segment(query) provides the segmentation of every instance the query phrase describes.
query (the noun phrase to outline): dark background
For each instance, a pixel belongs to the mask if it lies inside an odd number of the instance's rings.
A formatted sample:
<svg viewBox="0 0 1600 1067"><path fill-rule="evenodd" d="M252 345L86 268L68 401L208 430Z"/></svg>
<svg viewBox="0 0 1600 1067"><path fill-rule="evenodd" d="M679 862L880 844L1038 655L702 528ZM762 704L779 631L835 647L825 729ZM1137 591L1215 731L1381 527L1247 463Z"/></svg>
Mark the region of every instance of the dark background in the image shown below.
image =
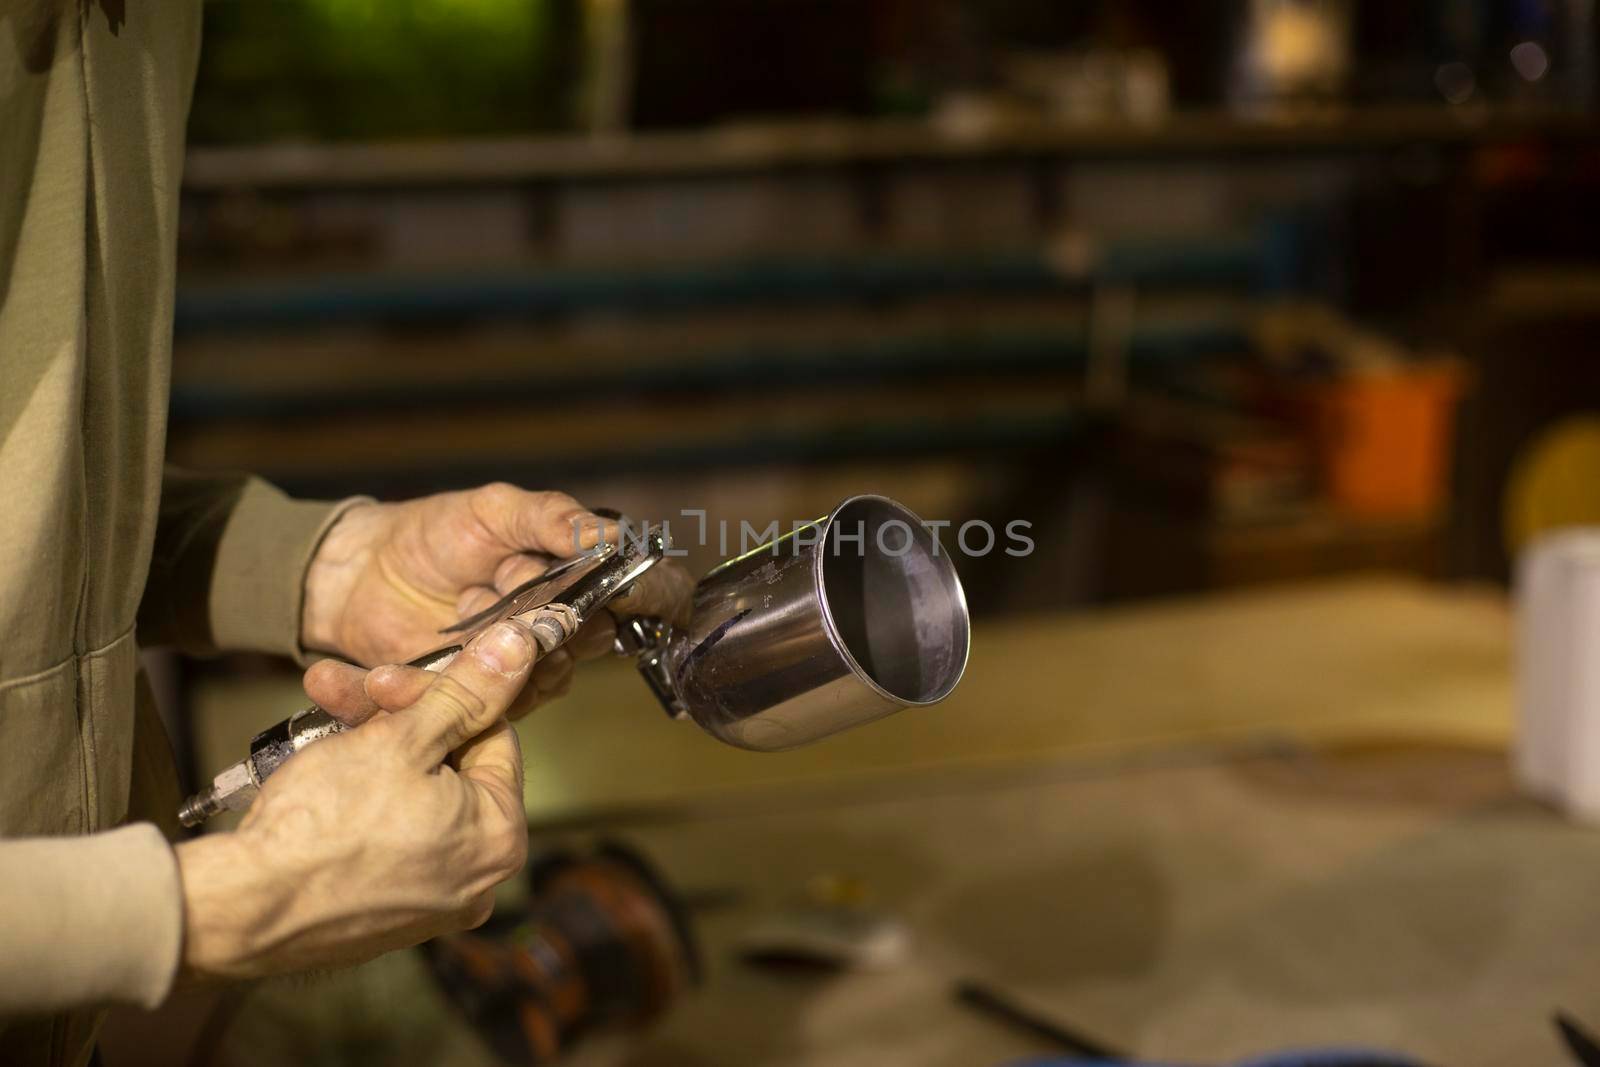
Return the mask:
<svg viewBox="0 0 1600 1067"><path fill-rule="evenodd" d="M1040 550L1030 559L970 563L979 610L1094 603L1380 567L1444 577L1506 577L1502 502L1509 471L1543 427L1597 402L1590 347L1598 296L1594 26L1579 3L1155 4L877 0L486 0L475 3L211 2L186 188L172 444L180 462L255 468L300 493L405 495L499 478L556 486L655 518L698 507L733 522L804 518L852 491L879 489L945 519L1035 522ZM1381 460L1390 439L1433 442L1446 456L1404 499L1361 505L1331 472L1365 435ZM1368 397L1330 422L1341 388L1375 380L1405 387L1445 366L1459 389L1399 415Z"/></svg>

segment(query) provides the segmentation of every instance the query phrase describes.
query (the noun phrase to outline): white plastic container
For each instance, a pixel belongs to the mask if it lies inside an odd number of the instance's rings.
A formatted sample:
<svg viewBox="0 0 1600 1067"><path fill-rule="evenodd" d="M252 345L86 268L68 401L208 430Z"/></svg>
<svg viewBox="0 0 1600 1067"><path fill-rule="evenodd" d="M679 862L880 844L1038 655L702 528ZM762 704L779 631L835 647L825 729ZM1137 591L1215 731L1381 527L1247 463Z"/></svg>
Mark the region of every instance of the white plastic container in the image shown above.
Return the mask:
<svg viewBox="0 0 1600 1067"><path fill-rule="evenodd" d="M1577 528L1552 533L1534 541L1519 559L1516 578L1518 725L1513 769L1523 789L1578 819L1600 823L1600 528Z"/></svg>

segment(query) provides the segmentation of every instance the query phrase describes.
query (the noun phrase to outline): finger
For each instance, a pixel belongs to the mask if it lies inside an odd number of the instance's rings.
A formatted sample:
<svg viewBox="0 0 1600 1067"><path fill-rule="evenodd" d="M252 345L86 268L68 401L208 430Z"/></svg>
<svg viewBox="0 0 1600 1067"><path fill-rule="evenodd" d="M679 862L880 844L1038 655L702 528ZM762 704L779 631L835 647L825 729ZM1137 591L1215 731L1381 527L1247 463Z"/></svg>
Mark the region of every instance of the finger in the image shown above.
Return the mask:
<svg viewBox="0 0 1600 1067"><path fill-rule="evenodd" d="M616 635L616 620L609 612L602 611L584 623L576 635L563 646L577 660L590 660L609 654L614 650Z"/></svg>
<svg viewBox="0 0 1600 1067"><path fill-rule="evenodd" d="M458 772L463 779L473 782L483 789L493 803L498 814L523 826L526 820L523 803L523 759L518 735L508 722L501 720L488 730L467 742L455 753Z"/></svg>
<svg viewBox="0 0 1600 1067"><path fill-rule="evenodd" d="M471 508L482 526L502 543L514 550L542 552L554 557L566 557L606 540L616 525L596 516L567 494L558 492L531 492L506 483L496 483L474 490L471 495Z"/></svg>
<svg viewBox="0 0 1600 1067"><path fill-rule="evenodd" d="M570 654L570 644L547 654L539 659L535 666L531 682L508 711L507 718L512 722L518 721L539 707L569 692L576 669L576 658Z"/></svg>
<svg viewBox="0 0 1600 1067"><path fill-rule="evenodd" d="M419 763L430 768L436 766L450 753L500 720L528 679L537 652L531 630L519 621L506 619L473 640L434 680L406 714L394 718L406 735L406 743Z"/></svg>
<svg viewBox="0 0 1600 1067"><path fill-rule="evenodd" d="M546 572L549 568L548 560L541 557L519 552L506 557L496 570L493 581L496 591L503 596L532 579Z"/></svg>
<svg viewBox="0 0 1600 1067"><path fill-rule="evenodd" d="M506 716L507 720L514 723L519 721L545 703L547 698L533 686L528 686L519 696L507 712Z"/></svg>
<svg viewBox="0 0 1600 1067"><path fill-rule="evenodd" d="M464 590L458 598L456 606L457 619L466 619L483 611L499 600L501 596L493 587L485 585L474 585Z"/></svg>
<svg viewBox="0 0 1600 1067"><path fill-rule="evenodd" d="M568 675L554 688L547 692L540 692L540 699L541 705L554 702L568 695L572 687L574 675Z"/></svg>
<svg viewBox="0 0 1600 1067"><path fill-rule="evenodd" d="M624 616L652 616L680 624L687 623L696 582L688 571L675 561L668 558L654 565L613 600L610 606L616 614Z"/></svg>
<svg viewBox="0 0 1600 1067"><path fill-rule="evenodd" d="M364 722L379 710L379 705L368 696L363 684L368 672L357 666L331 659L317 662L308 669L303 679L304 690L311 700L345 725L354 726Z"/></svg>
<svg viewBox="0 0 1600 1067"><path fill-rule="evenodd" d="M364 682L364 693L376 707L386 711L399 711L410 707L418 701L437 677L435 673L420 668L403 665L384 665L367 672Z"/></svg>
<svg viewBox="0 0 1600 1067"><path fill-rule="evenodd" d="M574 673L575 663L573 656L563 648L544 655L535 666L532 677L533 686L539 694L551 694Z"/></svg>

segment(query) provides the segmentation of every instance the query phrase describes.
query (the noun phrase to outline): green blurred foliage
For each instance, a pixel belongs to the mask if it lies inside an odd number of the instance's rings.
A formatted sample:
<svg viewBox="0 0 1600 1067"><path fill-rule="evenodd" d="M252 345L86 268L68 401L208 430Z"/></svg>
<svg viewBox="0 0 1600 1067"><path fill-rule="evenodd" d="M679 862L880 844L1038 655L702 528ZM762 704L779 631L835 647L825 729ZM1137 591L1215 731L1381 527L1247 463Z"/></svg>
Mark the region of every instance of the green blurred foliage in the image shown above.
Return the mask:
<svg viewBox="0 0 1600 1067"><path fill-rule="evenodd" d="M484 135L569 129L572 125L581 61L580 0L208 0L201 60L190 122L190 141L215 144L283 140L332 140Z"/></svg>

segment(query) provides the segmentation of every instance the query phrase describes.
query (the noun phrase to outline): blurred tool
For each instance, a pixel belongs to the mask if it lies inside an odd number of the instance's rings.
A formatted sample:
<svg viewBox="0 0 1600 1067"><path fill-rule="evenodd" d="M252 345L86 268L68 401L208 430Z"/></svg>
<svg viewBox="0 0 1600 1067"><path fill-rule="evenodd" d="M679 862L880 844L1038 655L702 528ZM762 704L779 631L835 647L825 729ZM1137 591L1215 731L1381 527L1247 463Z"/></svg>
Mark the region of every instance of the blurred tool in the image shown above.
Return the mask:
<svg viewBox="0 0 1600 1067"><path fill-rule="evenodd" d="M1070 1059L1051 1058L1015 1062L1009 1067L1091 1067L1095 1064L1129 1067L1157 1067L1133 1062L1125 1055L1069 1029L1062 1024L1021 1006L1012 998L987 985L971 981L957 983L955 994L959 1002L1016 1028L1059 1046L1072 1055ZM1276 1053L1242 1062L1235 1067L1423 1067L1418 1061L1392 1053L1358 1049L1336 1049L1331 1048Z"/></svg>
<svg viewBox="0 0 1600 1067"><path fill-rule="evenodd" d="M1237 1067L1425 1067L1419 1061L1393 1053L1361 1049L1328 1048L1273 1053L1241 1062Z"/></svg>
<svg viewBox="0 0 1600 1067"><path fill-rule="evenodd" d="M896 916L867 907L867 889L858 879L829 875L810 880L804 902L769 914L743 933L739 940L740 957L752 965L778 967L798 965L833 970L884 971L903 964L910 956L911 934L906 924Z"/></svg>
<svg viewBox="0 0 1600 1067"><path fill-rule="evenodd" d="M1072 1030L1061 1023L1019 1005L1014 999L987 985L966 979L956 984L954 994L958 1002L1003 1023L1049 1042L1071 1054L1105 1063L1126 1063L1124 1054Z"/></svg>
<svg viewBox="0 0 1600 1067"><path fill-rule="evenodd" d="M1425 1067L1418 1061L1386 1052L1358 1049L1314 1049L1275 1053L1241 1062L1232 1067ZM1115 1064L1125 1067L1172 1067L1172 1064L1151 1064L1095 1058L1056 1059L1052 1058L1012 1062L1008 1067L1094 1067Z"/></svg>
<svg viewBox="0 0 1600 1067"><path fill-rule="evenodd" d="M1557 1012L1554 1018L1557 1028L1567 1048L1582 1067L1600 1067L1600 1042L1565 1013Z"/></svg>
<svg viewBox="0 0 1600 1067"><path fill-rule="evenodd" d="M693 931L678 898L637 851L609 842L588 855L560 851L536 860L530 870L530 898L525 910L507 917L497 916L484 931L441 937L423 946L426 959L444 992L505 1063L521 1066L553 1063L584 1035L607 1025L640 1027L658 1016L701 976Z"/></svg>

